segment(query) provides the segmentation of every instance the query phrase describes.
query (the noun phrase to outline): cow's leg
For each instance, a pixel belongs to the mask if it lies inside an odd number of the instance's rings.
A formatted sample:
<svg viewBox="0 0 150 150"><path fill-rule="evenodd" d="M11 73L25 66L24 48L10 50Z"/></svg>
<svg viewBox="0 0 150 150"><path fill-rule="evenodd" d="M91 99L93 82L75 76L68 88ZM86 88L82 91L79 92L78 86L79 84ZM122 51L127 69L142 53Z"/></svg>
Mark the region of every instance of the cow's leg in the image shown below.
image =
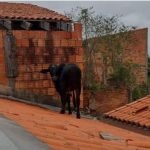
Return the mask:
<svg viewBox="0 0 150 150"><path fill-rule="evenodd" d="M66 100L66 93L65 95L61 95L61 99L62 107L60 113L63 114L65 113L65 107L67 98Z"/></svg>
<svg viewBox="0 0 150 150"><path fill-rule="evenodd" d="M76 116L79 120L80 118L80 90L78 88L76 91L76 97L77 111Z"/></svg>
<svg viewBox="0 0 150 150"><path fill-rule="evenodd" d="M68 93L67 96L68 108L68 114L72 114L70 103L70 93Z"/></svg>
<svg viewBox="0 0 150 150"><path fill-rule="evenodd" d="M76 111L76 100L75 95L75 91L71 92L73 93L73 99L74 111Z"/></svg>

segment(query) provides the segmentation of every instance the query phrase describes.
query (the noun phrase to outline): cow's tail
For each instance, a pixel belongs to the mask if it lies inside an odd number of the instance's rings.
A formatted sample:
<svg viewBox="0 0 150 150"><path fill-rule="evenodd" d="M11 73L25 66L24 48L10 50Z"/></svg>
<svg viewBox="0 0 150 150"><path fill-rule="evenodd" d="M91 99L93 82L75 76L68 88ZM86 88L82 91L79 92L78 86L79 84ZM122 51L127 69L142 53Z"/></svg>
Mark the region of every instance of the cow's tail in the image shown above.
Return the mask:
<svg viewBox="0 0 150 150"><path fill-rule="evenodd" d="M74 109L76 112L76 100L75 95L75 91L73 91L73 101Z"/></svg>

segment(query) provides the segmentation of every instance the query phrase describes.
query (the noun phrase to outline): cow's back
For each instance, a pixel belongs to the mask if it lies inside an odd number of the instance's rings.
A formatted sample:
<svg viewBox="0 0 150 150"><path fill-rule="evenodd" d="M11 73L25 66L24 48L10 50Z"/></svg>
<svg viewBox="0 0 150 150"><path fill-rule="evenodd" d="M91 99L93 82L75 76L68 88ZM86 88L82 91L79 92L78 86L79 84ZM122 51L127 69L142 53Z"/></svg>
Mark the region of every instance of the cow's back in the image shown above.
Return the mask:
<svg viewBox="0 0 150 150"><path fill-rule="evenodd" d="M77 88L80 88L81 86L81 71L79 67L77 65L73 64L66 64L63 69L61 73L60 80L64 85L65 83L65 86L71 90L73 90Z"/></svg>

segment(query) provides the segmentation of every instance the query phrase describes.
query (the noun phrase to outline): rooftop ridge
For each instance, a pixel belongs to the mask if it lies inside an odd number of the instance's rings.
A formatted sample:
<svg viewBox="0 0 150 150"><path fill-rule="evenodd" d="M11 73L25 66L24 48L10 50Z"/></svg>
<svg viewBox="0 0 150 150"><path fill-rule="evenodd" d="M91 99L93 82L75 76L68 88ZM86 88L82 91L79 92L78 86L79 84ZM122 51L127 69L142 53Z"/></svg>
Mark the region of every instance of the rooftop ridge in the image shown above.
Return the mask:
<svg viewBox="0 0 150 150"><path fill-rule="evenodd" d="M66 16L53 10L51 10L47 8L32 4L28 3L23 3L7 2L0 2L0 18L8 18L13 19L11 18L19 19L17 18L22 19L52 19L57 20L70 21L70 19ZM31 11L26 11L29 9Z"/></svg>

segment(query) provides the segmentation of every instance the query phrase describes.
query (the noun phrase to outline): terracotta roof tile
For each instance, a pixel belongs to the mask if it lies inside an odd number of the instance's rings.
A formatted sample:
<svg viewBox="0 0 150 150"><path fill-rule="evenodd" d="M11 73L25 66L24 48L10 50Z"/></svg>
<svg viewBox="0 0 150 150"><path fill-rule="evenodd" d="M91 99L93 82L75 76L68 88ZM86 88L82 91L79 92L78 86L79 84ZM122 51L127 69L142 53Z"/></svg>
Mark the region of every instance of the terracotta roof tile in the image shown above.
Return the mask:
<svg viewBox="0 0 150 150"><path fill-rule="evenodd" d="M39 107L5 99L0 98L0 114L1 114L13 120L25 128L34 135L41 140L46 143L55 150L111 150L145 150L150 148L150 137L137 133L131 132L131 131L112 126L108 124L101 122L97 120L91 120L83 118L79 119L72 115L64 114L60 114L57 112L45 109ZM120 140L107 140L100 137L100 133L108 133L108 134L118 138ZM141 124L142 123L146 120L142 120Z"/></svg>
<svg viewBox="0 0 150 150"><path fill-rule="evenodd" d="M140 99L136 101L119 108L109 112L105 114L106 117L114 119L121 121L128 122L126 123L136 124L136 125L148 128L150 128L150 96L146 96L146 97Z"/></svg>
<svg viewBox="0 0 150 150"><path fill-rule="evenodd" d="M16 3L0 2L0 18L6 19L4 18L15 19L33 19L38 20L36 19L45 20L45 19L48 20L58 20L69 21L70 19L63 15L57 13L57 12L44 8L34 5L30 4L18 3Z"/></svg>

